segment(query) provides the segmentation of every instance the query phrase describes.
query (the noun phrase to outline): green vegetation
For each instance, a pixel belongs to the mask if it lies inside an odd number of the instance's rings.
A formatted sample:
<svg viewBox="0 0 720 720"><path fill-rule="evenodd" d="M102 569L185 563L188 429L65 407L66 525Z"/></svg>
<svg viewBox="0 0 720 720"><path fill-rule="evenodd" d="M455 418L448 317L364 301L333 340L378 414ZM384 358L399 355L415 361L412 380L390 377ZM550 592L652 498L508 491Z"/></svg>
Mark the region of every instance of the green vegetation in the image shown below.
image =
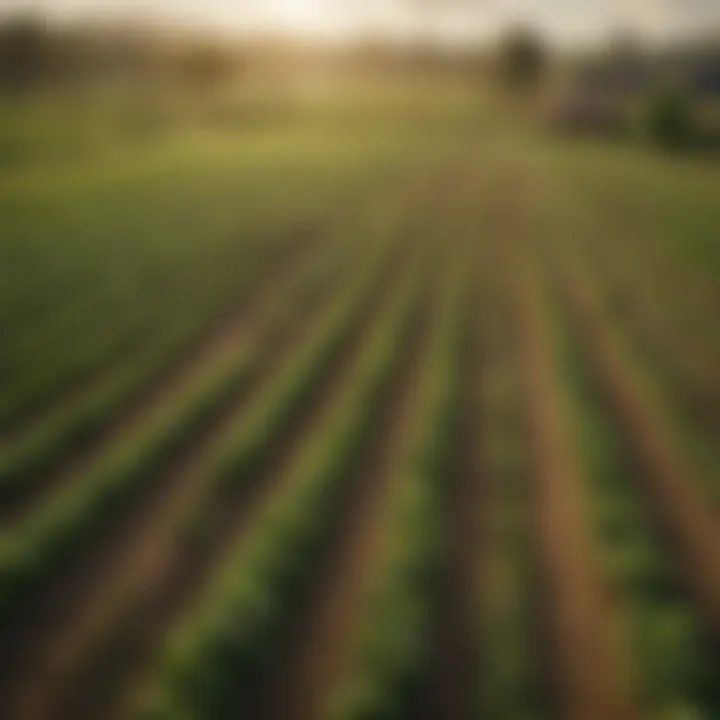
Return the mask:
<svg viewBox="0 0 720 720"><path fill-rule="evenodd" d="M379 328L373 332L361 351L348 389L340 394L327 417L321 421L322 430L311 439L291 468L283 489L259 519L251 536L242 540L236 559L230 560L226 572L201 607L171 642L156 696L150 702L149 718L174 718L189 714L210 718L226 716L230 708L251 708L253 693L267 676L293 611L326 542L343 491L353 476L353 467L360 463L373 429L373 419L385 399L389 384L398 371L402 353L398 353L417 308L418 288L415 278L407 288L402 288ZM254 424L257 433L266 431L262 422ZM243 477L241 471L233 470L233 478ZM245 447L258 448L257 443L247 443Z"/></svg>
<svg viewBox="0 0 720 720"><path fill-rule="evenodd" d="M427 700L426 687L434 668L433 649L433 628L437 620L438 602L437 590L441 580L445 517L444 486L459 403L458 356L465 324L467 279L454 276L438 309L437 326L429 350L423 377L421 406L415 419L422 432L410 451L400 488L389 543L389 554L363 622L356 665L344 695L338 699L334 717L350 720L415 718Z"/></svg>
<svg viewBox="0 0 720 720"><path fill-rule="evenodd" d="M483 371L483 403L482 448L487 491L483 556L480 561L483 572L479 589L480 647L482 672L476 693L479 717L513 720L539 720L550 716L545 673L540 662L544 650L541 635L543 600L537 580L537 552L533 549L531 511L532 497L524 448L521 387L511 320L506 285L491 281L485 300Z"/></svg>
<svg viewBox="0 0 720 720"><path fill-rule="evenodd" d="M189 354L208 332L208 327L217 326L229 312L225 306L215 311L220 317L208 316L201 302L190 305L178 320L177 327L171 326L166 333L116 367L113 361L105 379L102 375L97 382L80 388L53 412L48 413L0 450L0 492L3 500L28 491L33 480L38 478L75 446L92 441L93 434L98 435L104 422L109 422L113 415L142 397L171 370L180 358ZM242 304L242 295L249 295L259 273L272 271L266 263L256 259L250 249L245 264L236 280L237 301ZM271 247L272 254L281 256L292 250L282 246L278 249ZM260 255L268 249L260 248ZM212 298L213 305L219 299Z"/></svg>
<svg viewBox="0 0 720 720"><path fill-rule="evenodd" d="M673 561L672 553L649 515L626 438L613 426L606 402L594 384L581 350L557 315L558 363L567 381L567 401L571 411L577 444L589 478L588 490L592 515L589 519L596 531L597 544L609 583L612 587L625 623L627 644L631 652L640 702L651 717L673 720L689 717L712 718L720 711L720 663L698 621Z"/></svg>
<svg viewBox="0 0 720 720"><path fill-rule="evenodd" d="M165 457L170 456L203 426L226 398L235 394L252 379L254 357L252 348L244 348L220 360L218 366L196 379L186 391L159 407L155 415L133 430L132 436L101 458L100 464L38 510L29 521L3 536L0 566L0 583L3 608L20 601L48 572L56 571L113 515L119 513L139 492L144 491ZM250 474L257 458L267 452L278 428L290 421L324 373L331 367L361 321L368 297L376 287L376 264L371 262L367 275L362 274L352 284L345 303L336 304L302 346L286 371L278 376L257 405L250 410L249 419L241 418L242 432L235 435L229 448L217 459L218 473L225 485Z"/></svg>
<svg viewBox="0 0 720 720"><path fill-rule="evenodd" d="M720 500L720 455L716 438L720 413L720 376L717 371L720 353L713 308L720 299L711 273L717 273L720 261L714 250L712 221L718 220L713 186L708 186L684 163L678 165L676 178L652 176L646 172L667 173L666 163L646 157L647 165L610 152L600 156L583 149L582 153L553 156L563 174L544 207L549 208L543 222L561 252L577 256L602 296L606 310L637 367L638 374L687 461L702 484L702 489L717 507ZM652 237L654 242L642 243L636 238ZM619 188L617 177L622 172L625 179Z"/></svg>
<svg viewBox="0 0 720 720"><path fill-rule="evenodd" d="M640 440L630 432L620 404L602 396L593 373L604 360L588 331L579 343L563 325L575 308L557 305L558 355L574 446L586 472L590 524L613 609L635 669L638 703L647 720L711 719L720 712L717 638L685 586L681 534L640 489L654 486L632 463L642 439L646 455L667 439L678 447L678 476L700 478L683 486L691 513L716 517L720 472L717 437L718 302L720 190L714 167L702 157L603 142L571 142L539 135L484 90L454 82L437 87L419 82L343 88L332 100L313 87L218 107L211 118L163 105L168 130L144 136L127 130L139 106L119 97L65 108L57 97L3 99L0 127L0 663L11 669L0 681L0 716L25 717L14 704L24 691L53 710L53 720L110 716L116 705L159 720L204 719L253 714L253 703L272 693L278 665L293 675L295 624L324 570L344 560L343 503L364 493L363 472L378 469L391 491L378 542L364 546L371 590L344 658L351 658L340 687L321 688L336 720L406 720L443 701L440 668L447 571L480 580L469 603L447 604L470 616L448 629L474 628L466 650L480 658L479 667L456 669L480 717L490 720L548 720L566 698L549 696L557 660L548 621L554 578L536 554L531 518L536 516L518 364L524 326L512 310L511 266L520 252L550 259L537 271L553 292L553 260L575 261L601 299L599 312L638 392L657 412ZM454 546L456 464L464 457L455 436L478 438L479 544L461 555ZM477 337L482 413L467 419L468 337ZM396 391L409 371L414 395L407 415ZM384 417L407 419L401 433L381 437Z"/></svg>
<svg viewBox="0 0 720 720"><path fill-rule="evenodd" d="M648 103L646 119L647 133L653 141L664 147L672 149L679 149L687 146L695 135L692 100L679 89L666 88L658 92Z"/></svg>

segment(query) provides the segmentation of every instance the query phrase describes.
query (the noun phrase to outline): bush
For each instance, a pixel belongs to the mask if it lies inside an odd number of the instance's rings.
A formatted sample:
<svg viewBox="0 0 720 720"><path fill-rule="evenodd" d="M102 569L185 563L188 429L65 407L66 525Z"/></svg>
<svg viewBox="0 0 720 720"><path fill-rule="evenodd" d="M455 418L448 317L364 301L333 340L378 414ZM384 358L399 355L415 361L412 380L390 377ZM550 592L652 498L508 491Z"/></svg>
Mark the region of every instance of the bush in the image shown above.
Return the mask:
<svg viewBox="0 0 720 720"><path fill-rule="evenodd" d="M650 100L646 118L648 134L654 142L664 147L675 148L685 147L692 141L695 133L693 111L691 99L687 94L679 90L670 90L666 89L659 92Z"/></svg>
<svg viewBox="0 0 720 720"><path fill-rule="evenodd" d="M545 76L549 62L548 52L542 39L531 27L517 27L510 30L501 41L497 57L499 78L505 89L515 94L525 94L537 91L540 87Z"/></svg>

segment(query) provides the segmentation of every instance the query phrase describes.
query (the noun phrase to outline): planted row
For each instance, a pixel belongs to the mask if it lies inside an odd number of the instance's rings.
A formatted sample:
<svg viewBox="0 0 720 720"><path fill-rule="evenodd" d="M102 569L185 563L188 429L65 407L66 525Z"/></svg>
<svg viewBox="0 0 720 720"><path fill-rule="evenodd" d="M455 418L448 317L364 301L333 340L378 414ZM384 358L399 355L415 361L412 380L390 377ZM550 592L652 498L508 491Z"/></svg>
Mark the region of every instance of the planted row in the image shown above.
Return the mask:
<svg viewBox="0 0 720 720"><path fill-rule="evenodd" d="M421 286L417 272L401 289L379 326L363 345L353 363L350 378L289 471L281 489L259 519L198 611L180 627L171 641L144 714L147 718L225 718L229 712L250 712L257 693L268 682L273 663L292 620L293 611L331 538L334 518L373 435L375 418L387 399L389 387L403 367L403 348L415 323ZM227 482L246 482L252 475L252 448L263 443L264 424L260 422L253 434L239 441L240 457L248 459L226 466L223 476ZM299 390L302 385L303 371L293 380Z"/></svg>
<svg viewBox="0 0 720 720"><path fill-rule="evenodd" d="M507 287L495 282L485 295L483 333L481 450L485 494L484 527L481 551L481 581L478 597L480 665L481 671L476 696L479 717L512 720L542 719L550 716L546 683L542 668L543 649L540 634L542 609L539 597L538 561L533 546L531 510L532 497L522 412L521 389L517 360L518 343L508 306Z"/></svg>
<svg viewBox="0 0 720 720"><path fill-rule="evenodd" d="M613 326L613 333L623 346L623 352L643 386L643 391L654 405L653 411L661 420L682 458L717 506L720 501L720 454L717 447L717 433L720 423L718 400L720 378L714 366L712 348L698 335L704 328L697 322L683 329L672 310L659 304L660 299L686 300L674 282L668 285L672 272L661 282L657 280L657 269L650 258L639 263L639 244L625 229L617 235L623 241L608 249L608 233L599 233L592 223L597 219L597 211L568 207L566 194L560 195L557 188L555 196L545 203L544 231L557 258L574 264L587 293L593 295L597 308ZM625 267L633 254L637 256L630 267ZM656 251L657 244L653 243L645 249Z"/></svg>
<svg viewBox="0 0 720 720"><path fill-rule="evenodd" d="M637 368L667 427L672 434L688 463L693 466L713 502L720 508L720 453L717 442L717 433L720 426L720 375L709 365L703 364L699 356L693 356L693 347L683 346L676 337L657 337L664 332L642 308L636 309L623 302L618 281L612 278L605 278L603 283L598 283L595 290L602 291L603 305L611 315L615 328L627 349L628 355Z"/></svg>
<svg viewBox="0 0 720 720"><path fill-rule="evenodd" d="M445 542L446 486L450 455L460 411L460 352L463 347L465 283L455 275L455 283L449 282L444 288L420 386L420 408L415 419L419 429L414 446L410 448L400 486L390 532L388 556L366 611L357 643L357 654L346 686L340 689L332 715L340 720L398 719L419 717L427 699L426 691L434 668L434 635L440 603L439 591L443 574L443 549Z"/></svg>
<svg viewBox="0 0 720 720"><path fill-rule="evenodd" d="M229 400L251 384L259 369L256 348L244 346L239 355L228 355L212 371L194 379L189 389L162 406L155 417L133 430L132 435L102 458L101 462L61 494L51 499L14 531L5 533L0 546L0 607L7 608L18 602L50 572L58 569L85 544L95 531L104 525L144 491L160 467L206 425ZM352 336L354 330L360 323L389 259L383 254L367 262L368 266L339 303L328 310L315 329L305 340L297 355L304 361L290 364L266 392L255 407L250 425L265 437L271 434L270 421L280 422L290 401L311 390L305 385L313 376L320 380L327 363Z"/></svg>
<svg viewBox="0 0 720 720"><path fill-rule="evenodd" d="M208 165L210 157L181 157L189 148L178 147L181 172L171 174L162 165L154 169L161 175L148 188L146 176L108 179L109 187L85 188L86 195L73 188L55 198L53 188L29 205L19 201L3 204L8 226L0 244L0 257L6 260L7 283L3 283L4 307L0 309L4 350L0 359L0 428L10 434L20 421L29 421L117 361L117 357L140 354L171 326L187 322L201 306L214 307L229 306L237 296L238 281L258 257L265 257L294 243L304 242L319 229L345 218L340 205L378 195L370 180L376 172L377 157L363 167L338 168L336 174L315 166L310 183L295 157L279 157L252 175L230 167L226 157L215 157L217 167L205 166L206 182L199 182L192 165ZM267 186L289 188L280 212ZM5 292L11 281L18 292ZM268 164L268 157L257 158L261 166Z"/></svg>
<svg viewBox="0 0 720 720"><path fill-rule="evenodd" d="M5 390L0 408L0 421L10 434L17 423L25 422L48 411L90 381L108 375L112 384L113 373L143 357L153 345L159 350L165 342L171 348L176 336L200 331L238 297L238 275L252 278L251 266L261 267L260 260L268 254L268 248L246 246L245 262L234 267L233 276L222 279L197 266L196 274L206 276L202 281L184 282L150 278L122 290L127 296L125 302L117 302L120 307L103 309L102 298L86 296L88 308L100 307L93 323L84 318L87 312L76 312L64 322L60 319L49 327L39 326L33 336L5 358L7 377L17 377L12 387Z"/></svg>
<svg viewBox="0 0 720 720"><path fill-rule="evenodd" d="M89 444L103 433L123 411L141 403L144 396L176 368L183 368L184 359L196 363L193 352L202 345L221 322L227 323L228 310L224 305L214 301L208 330L209 308L195 307L191 313L180 314L183 318L146 351L123 363L119 370L103 378L98 388L91 386L74 401L58 408L58 412L50 414L19 439L0 447L0 507L20 503L33 494L34 488L50 472L56 471L59 463L76 449ZM298 299L286 300L303 294L303 287L327 286L327 278L322 278L323 267L330 261L338 266L345 262L342 242L336 241L322 258L311 258L311 268L301 270L290 281L289 288L270 286L271 297L263 298L262 312L279 303L294 304ZM245 304L253 291L253 277L261 277L268 263L257 258L253 263L249 261L239 278L235 298L244 296ZM289 247L270 253L283 262L282 255L293 251Z"/></svg>
<svg viewBox="0 0 720 720"><path fill-rule="evenodd" d="M678 571L675 558L662 534L652 519L638 481L641 470L635 465L630 441L614 423L611 410L588 368L583 349L573 339L557 315L558 360L566 380L566 398L574 421L575 437L588 478L587 492L591 500L593 526L605 574L617 600L626 633L627 644L632 653L636 687L641 705L650 717L677 720L688 717L711 718L720 715L720 656L704 630Z"/></svg>

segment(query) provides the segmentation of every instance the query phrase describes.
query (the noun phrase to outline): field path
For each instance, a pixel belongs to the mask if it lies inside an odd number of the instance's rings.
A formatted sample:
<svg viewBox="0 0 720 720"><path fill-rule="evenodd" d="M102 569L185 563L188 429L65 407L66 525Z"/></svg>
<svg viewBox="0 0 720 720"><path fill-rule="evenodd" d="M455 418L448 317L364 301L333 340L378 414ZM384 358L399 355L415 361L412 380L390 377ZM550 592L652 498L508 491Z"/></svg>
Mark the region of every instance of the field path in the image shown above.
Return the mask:
<svg viewBox="0 0 720 720"><path fill-rule="evenodd" d="M555 657L559 710L562 718L569 720L629 720L637 717L631 698L629 679L610 600L603 585L587 528L580 471L572 452L561 401L561 390L556 372L549 320L543 311L544 297L533 258L526 254L516 259L516 294L522 337L522 367L527 403L535 510L537 514L537 535L551 615L549 622Z"/></svg>
<svg viewBox="0 0 720 720"><path fill-rule="evenodd" d="M202 430L163 468L159 468L152 487L148 487L136 506L113 527L105 528L93 547L59 577L51 582L36 602L32 602L3 638L0 648L0 658L13 657L13 672L3 672L3 684L12 685L10 705L17 704L16 715L32 717L44 715L36 705L51 703L53 687L63 681L70 670L111 620L127 609L126 603L149 579L159 573L165 556L177 539L178 525L202 495L207 482L203 466L223 429L262 388L264 380L271 377L277 360L300 340L306 323L301 321L303 313L310 315L321 298L320 294L304 308L297 307L295 313L273 313L270 293L266 291L259 294L253 315L244 312L244 321L237 326L239 337L225 336L216 345L218 352L236 353L241 345L253 342L258 346L257 369L251 376L253 382L242 387L239 393L229 394L222 406Z"/></svg>
<svg viewBox="0 0 720 720"><path fill-rule="evenodd" d="M173 398L180 395L210 368L219 366L254 342L258 329L266 319L267 309L274 306L274 300L297 272L297 265L313 260L312 250L317 253L317 240L298 238L285 249L243 292L244 297L235 309L215 328L211 330L185 355L180 357L154 387L150 388L135 402L121 409L93 432L91 440L72 445L58 457L55 466L39 476L35 470L12 494L0 500L0 521L5 527L20 523L41 502L52 502L54 494L88 471L107 451L112 444L123 442L124 438L154 415Z"/></svg>
<svg viewBox="0 0 720 720"><path fill-rule="evenodd" d="M209 422L155 474L152 484L129 512L102 532L91 547L41 594L3 636L0 657L14 658L3 674L3 684L14 691L4 693L10 706L27 709L14 711L18 716L43 717L77 664L88 660L108 629L119 622L122 628L133 620L132 604L162 578L162 569L177 548L179 525L205 491L208 471L207 463L223 432L251 399L261 392L265 381L273 376L276 365L300 343L318 309L333 289L335 280L320 292L316 290L305 301L278 305L265 293L266 306L257 306L257 326L254 338L245 325L244 343L254 342L257 346L256 370L251 373L251 380L237 396L229 395ZM364 323L368 322L382 298L381 288L388 285L399 257L394 257L378 279L378 294L368 306ZM130 642L122 629L123 642ZM120 621L127 612L126 623Z"/></svg>
<svg viewBox="0 0 720 720"><path fill-rule="evenodd" d="M685 404L715 431L720 432L720 364L686 331L681 330L654 301L654 294L650 294L643 286L649 282L638 274L642 272L637 268L630 267L626 258L617 254L617 250L602 248L602 239L594 241L598 247L582 250L591 259L595 277L604 284L606 293L621 305L624 314L628 315L628 324L661 359L682 391Z"/></svg>
<svg viewBox="0 0 720 720"><path fill-rule="evenodd" d="M255 720L316 720L326 716L329 704L340 684L351 658L352 644L377 563L384 555L382 550L394 486L412 434L414 413L418 402L418 383L420 379L423 353L431 323L432 305L427 299L422 305L409 339L409 347L398 349L403 353L402 368L386 400L384 413L378 417L373 430L373 444L362 465L356 469L357 477L340 514L334 521L336 537L306 601L297 611L294 621L295 632L274 673L272 688L264 705L255 716Z"/></svg>
<svg viewBox="0 0 720 720"><path fill-rule="evenodd" d="M275 491L284 471L333 400L347 376L349 363L358 346L381 313L396 276L402 253L396 253L375 281L375 288L335 362L318 387L312 389L308 401L300 413L284 426L253 474L253 483L241 489L238 497L222 495L206 499L203 504L210 522L198 540L183 540L174 522L166 535L158 537L160 549L155 560L145 566L145 572L135 576L132 553L127 560L126 567L132 582L127 604L121 613L112 612L112 621L103 623L104 630L89 643L78 645L72 674L63 678L57 703L48 704L47 712L29 716L43 718L109 717L114 698L124 696L125 690L139 681L176 620L191 607L216 569L221 567L251 525L259 510ZM206 465L213 449L208 445L199 449L190 460L178 463L174 470L171 485L203 483L208 471ZM291 356L292 343L302 340L307 323L296 323L290 343L273 349L274 357ZM146 531L155 538L157 522L148 518ZM142 553L143 541L135 543L136 552ZM114 605L113 596L107 592L108 606ZM193 503L189 502L182 509L193 512ZM216 432L209 443L222 440ZM89 677L92 683L90 691L87 686Z"/></svg>
<svg viewBox="0 0 720 720"><path fill-rule="evenodd" d="M625 431L631 439L641 468L646 471L638 477L644 484L644 489L663 527L677 547L682 559L681 563L687 582L716 638L720 638L720 523L709 502L704 499L701 485L684 462L660 416L644 392L611 327L603 316L602 308L587 276L582 275L569 261L558 262L558 278L569 304L570 312L576 331L588 349L592 364Z"/></svg>
<svg viewBox="0 0 720 720"><path fill-rule="evenodd" d="M441 592L438 620L436 658L428 717L432 720L471 720L476 702L476 688L479 676L478 655L479 630L478 625L479 586L482 569L482 530L485 489L482 482L480 463L481 384L482 364L477 312L470 309L466 323L460 382L463 389L459 419L455 434L447 480L447 537L445 582Z"/></svg>
<svg viewBox="0 0 720 720"><path fill-rule="evenodd" d="M177 372L172 366L175 359L182 365L192 361L192 354L198 351L228 324L232 322L237 311L257 287L262 286L263 280L294 253L313 243L331 228L336 229L347 215L357 211L358 204L366 206L370 198L374 197L377 178L355 180L335 191L336 196L330 206L316 211L309 217L296 219L284 227L267 231L262 241L271 249L268 255L260 260L254 278L242 286L238 286L235 298L208 319L207 328L201 328L187 354L179 354L169 362L169 371ZM34 409L0 424L0 450L7 444L17 445L43 425L64 414L79 402L101 391L110 378L119 373L133 356L142 352L140 337L115 352L112 358L73 379L66 387L57 389ZM105 436L110 426L122 421L110 416L90 429L84 429L68 449L69 454L78 443L85 445L89 440ZM46 472L52 468L48 464L30 468L35 474ZM142 337L151 343L152 327L142 332ZM121 413L132 411L132 407L118 408ZM237 229L238 237L243 231L242 223ZM4 498L6 490L2 487L0 497Z"/></svg>

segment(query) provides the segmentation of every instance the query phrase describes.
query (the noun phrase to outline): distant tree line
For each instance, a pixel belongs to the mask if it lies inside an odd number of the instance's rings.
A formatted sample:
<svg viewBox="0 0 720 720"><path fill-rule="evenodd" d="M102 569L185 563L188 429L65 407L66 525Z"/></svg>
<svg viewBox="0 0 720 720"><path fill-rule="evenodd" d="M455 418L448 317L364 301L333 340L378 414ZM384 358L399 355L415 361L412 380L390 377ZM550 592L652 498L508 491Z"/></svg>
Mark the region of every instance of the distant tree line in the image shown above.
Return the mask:
<svg viewBox="0 0 720 720"><path fill-rule="evenodd" d="M547 69L549 53L541 38L528 28L514 28L503 37L498 53L489 47L459 48L429 43L395 45L383 39L368 37L342 47L323 47L295 40L266 37L233 41L208 35L147 25L90 24L73 26L52 26L40 15L16 15L0 21L0 92L25 93L48 87L67 87L114 83L151 85L173 84L200 90L212 89L225 81L249 75L260 78L321 71L352 77L437 78L458 76L486 78L494 73L514 93L524 93L539 85Z"/></svg>
<svg viewBox="0 0 720 720"><path fill-rule="evenodd" d="M540 89L549 71L550 59L550 51L540 34L528 26L516 26L509 29L501 38L497 52L496 65L496 74L504 88L514 94L526 95L535 93Z"/></svg>
<svg viewBox="0 0 720 720"><path fill-rule="evenodd" d="M23 15L8 18L0 24L0 88L6 92L25 93L46 87L115 82L136 82L169 81L207 88L242 72L244 58L239 48L230 43L222 43L216 39L156 31L149 28L112 26L52 27L40 16Z"/></svg>

